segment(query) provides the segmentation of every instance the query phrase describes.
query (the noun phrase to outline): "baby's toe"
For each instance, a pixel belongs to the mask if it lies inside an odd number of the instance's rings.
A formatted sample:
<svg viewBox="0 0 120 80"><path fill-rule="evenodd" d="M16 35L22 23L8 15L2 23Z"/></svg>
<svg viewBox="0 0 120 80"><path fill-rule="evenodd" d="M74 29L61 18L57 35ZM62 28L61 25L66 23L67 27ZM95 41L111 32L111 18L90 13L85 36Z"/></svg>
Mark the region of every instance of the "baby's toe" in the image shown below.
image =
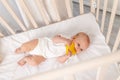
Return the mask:
<svg viewBox="0 0 120 80"><path fill-rule="evenodd" d="M15 53L20 53L21 52L21 48L17 48L15 51Z"/></svg>
<svg viewBox="0 0 120 80"><path fill-rule="evenodd" d="M26 64L26 61L22 60L21 60L17 63L21 66L22 66Z"/></svg>

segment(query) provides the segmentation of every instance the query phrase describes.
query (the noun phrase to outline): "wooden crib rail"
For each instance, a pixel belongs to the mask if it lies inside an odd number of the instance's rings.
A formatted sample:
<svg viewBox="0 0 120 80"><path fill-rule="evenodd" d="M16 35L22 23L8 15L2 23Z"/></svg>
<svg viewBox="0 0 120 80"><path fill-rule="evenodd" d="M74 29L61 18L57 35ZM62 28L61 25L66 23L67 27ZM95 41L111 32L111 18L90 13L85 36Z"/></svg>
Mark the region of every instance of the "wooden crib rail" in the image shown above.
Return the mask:
<svg viewBox="0 0 120 80"><path fill-rule="evenodd" d="M117 36L113 47L112 52L116 51L120 43L120 29L119 27L119 31Z"/></svg>
<svg viewBox="0 0 120 80"><path fill-rule="evenodd" d="M50 22L48 21L50 20L47 14L45 16L45 12L46 14L47 12L44 7L43 2L42 0L35 0L36 3L38 7L38 9L42 15L45 23L47 26Z"/></svg>
<svg viewBox="0 0 120 80"><path fill-rule="evenodd" d="M15 32L7 23L0 15L0 21L1 25L3 25L13 34L15 34Z"/></svg>
<svg viewBox="0 0 120 80"><path fill-rule="evenodd" d="M59 13L56 2L56 0L51 0L52 2L53 7L54 5L54 9L55 11L57 16L55 17L57 17L57 21L60 21L61 19Z"/></svg>
<svg viewBox="0 0 120 80"><path fill-rule="evenodd" d="M101 28L102 33L104 29L104 25L105 21L106 13L107 8L108 0L104 0L104 4L102 17Z"/></svg>
<svg viewBox="0 0 120 80"><path fill-rule="evenodd" d="M113 2L113 6L110 14L111 14L108 26L108 28L107 35L105 36L106 38L106 42L108 45L111 37L111 34L114 22L114 21L116 14L117 7L119 3L118 4L118 0L114 0ZM109 0L104 0L103 13L102 14L101 27L101 32L105 33L104 32L104 27L107 27L107 26L104 26L106 17L108 16L106 16L108 3ZM118 37L114 38L116 39L114 45L113 43L112 51L118 50L116 49L118 48L120 43L119 44L120 41ZM96 16L96 20L99 21L99 14L100 4L100 0L97 0L97 7ZM119 36L119 31L117 35Z"/></svg>
<svg viewBox="0 0 120 80"><path fill-rule="evenodd" d="M95 13L95 0L90 0L91 12L94 13Z"/></svg>
<svg viewBox="0 0 120 80"><path fill-rule="evenodd" d="M70 0L65 0L66 6L67 11L68 15L69 18L73 17L73 13L72 8L73 10L72 5L72 1Z"/></svg>
<svg viewBox="0 0 120 80"><path fill-rule="evenodd" d="M22 24L22 22L18 17L8 2L10 1L5 0L1 0L0 2L2 3L12 17L23 31L26 31L27 29L28 28L32 25L30 24L34 25L31 27L36 28L38 28L38 24L37 23L33 17L33 16L30 11L27 5L26 4L26 0L15 0L15 2L18 8L23 19L24 24L23 22ZM50 18L48 14L49 14L46 10L44 5L43 4L43 0L35 0L34 3L34 5L35 3L38 10L42 15L42 17L46 25L50 24ZM73 17L73 11L72 4L72 0L65 0L66 7L65 5L68 15L69 18ZM56 13L57 21L60 21L61 19L56 3L56 0L51 0L52 2L53 7ZM84 12L84 4L83 0L79 0L80 6L80 14L83 14ZM95 13L95 9L94 4L95 0L90 0L91 8L91 12ZM13 33L12 30L11 32Z"/></svg>
<svg viewBox="0 0 120 80"><path fill-rule="evenodd" d="M109 24L108 29L107 35L106 38L106 43L109 43L111 33L113 25L114 19L115 17L118 4L118 0L114 0L112 11Z"/></svg>
<svg viewBox="0 0 120 80"><path fill-rule="evenodd" d="M83 0L79 0L80 6L79 5L80 9L80 14L84 14L84 7L83 3L84 5Z"/></svg>
<svg viewBox="0 0 120 80"><path fill-rule="evenodd" d="M61 68L49 71L42 73L40 73L35 75L29 76L18 80L38 80L36 79L45 80L53 80L59 77L68 75L73 74L77 72L83 71L91 69L96 68L103 65L107 65L120 61L120 50L117 50L119 51L110 54L99 57L94 58L92 59L77 63L78 64L70 65L66 66Z"/></svg>
<svg viewBox="0 0 120 80"><path fill-rule="evenodd" d="M18 24L23 30L24 31L26 31L26 28L25 27L17 16L10 6L7 2L6 0L1 0L2 3L5 7L15 20Z"/></svg>
<svg viewBox="0 0 120 80"><path fill-rule="evenodd" d="M99 19L99 14L100 4L100 0L97 0L97 6L96 17L97 22Z"/></svg>
<svg viewBox="0 0 120 80"><path fill-rule="evenodd" d="M27 17L28 17L32 24L34 28L38 28L38 26L36 22L31 14L24 1L25 0L17 0L19 3L21 7L24 11Z"/></svg>

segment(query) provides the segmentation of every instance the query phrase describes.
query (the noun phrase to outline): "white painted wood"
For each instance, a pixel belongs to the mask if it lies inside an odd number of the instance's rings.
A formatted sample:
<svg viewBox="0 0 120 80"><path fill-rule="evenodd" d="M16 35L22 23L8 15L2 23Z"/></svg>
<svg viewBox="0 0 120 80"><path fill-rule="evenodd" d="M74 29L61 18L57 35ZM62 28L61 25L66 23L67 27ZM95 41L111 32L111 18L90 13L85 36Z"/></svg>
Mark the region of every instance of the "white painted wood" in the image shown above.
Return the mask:
<svg viewBox="0 0 120 80"><path fill-rule="evenodd" d="M36 3L38 7L38 9L42 15L43 19L45 22L45 24L49 25L47 24L51 23L48 21L50 21L49 16L44 13L48 13L47 12L44 7L43 2L43 0L35 0Z"/></svg>
<svg viewBox="0 0 120 80"><path fill-rule="evenodd" d="M110 12L111 12L112 8L112 5L114 0L109 0L108 5L107 11ZM104 2L104 0L99 0L101 1L100 5L100 9L103 10ZM89 1L90 0L84 0L84 5L89 6L90 6ZM119 15L120 15L120 5L118 5L118 8L116 14ZM79 3L79 1L77 0L73 0L73 2L75 2ZM98 0L96 0L96 1L97 1Z"/></svg>
<svg viewBox="0 0 120 80"><path fill-rule="evenodd" d="M99 14L100 4L100 0L97 0L97 6L96 17L97 22L99 19Z"/></svg>
<svg viewBox="0 0 120 80"><path fill-rule="evenodd" d="M95 13L95 0L90 0L90 9L92 13Z"/></svg>
<svg viewBox="0 0 120 80"><path fill-rule="evenodd" d="M103 33L104 27L105 20L107 7L108 1L108 0L104 0L104 5L102 17L101 30Z"/></svg>
<svg viewBox="0 0 120 80"><path fill-rule="evenodd" d="M22 18L24 23L27 28L29 28L30 25L29 20L28 20L26 15L24 11L21 7L19 1L20 0L15 0L17 6Z"/></svg>
<svg viewBox="0 0 120 80"><path fill-rule="evenodd" d="M11 7L7 2L7 0L1 0L1 1L4 6L12 16L17 23L21 28L23 31L26 31L26 29L22 22L20 20L12 9Z"/></svg>
<svg viewBox="0 0 120 80"><path fill-rule="evenodd" d="M109 41L111 33L114 20L117 8L118 4L118 0L114 0L112 11L109 24L108 29L107 35L106 38L106 43L109 43Z"/></svg>
<svg viewBox="0 0 120 80"><path fill-rule="evenodd" d="M118 33L113 47L112 52L116 51L120 43L120 29L119 27L119 32Z"/></svg>
<svg viewBox="0 0 120 80"><path fill-rule="evenodd" d="M72 11L73 13L71 5L71 0L65 0L66 7L69 18L73 17L73 14Z"/></svg>
<svg viewBox="0 0 120 80"><path fill-rule="evenodd" d="M34 19L32 15L31 15L29 10L25 4L24 0L18 0L22 9L25 11L26 15L29 19L33 25L34 28L38 28L38 26Z"/></svg>
<svg viewBox="0 0 120 80"><path fill-rule="evenodd" d="M60 21L61 19L57 8L56 1L57 0L51 0L52 2L52 4L56 13L57 21ZM62 6L62 5L61 4L61 6Z"/></svg>
<svg viewBox="0 0 120 80"><path fill-rule="evenodd" d="M0 15L0 21L1 25L5 26L12 34L16 34L15 33L13 30L2 17Z"/></svg>
<svg viewBox="0 0 120 80"><path fill-rule="evenodd" d="M80 14L84 14L84 7L83 3L84 5L83 0L79 0L80 7L79 5L80 9Z"/></svg>
<svg viewBox="0 0 120 80"><path fill-rule="evenodd" d="M35 75L29 76L25 78L19 79L20 80L35 80L39 79L44 80L52 80L58 77L63 76L67 74L73 74L80 71L83 71L96 68L97 67L107 64L115 63L116 62L120 61L120 50L117 50L119 51L110 54L99 57L94 58L92 59L77 63L73 65L67 66L57 69L49 71L42 73L37 74Z"/></svg>

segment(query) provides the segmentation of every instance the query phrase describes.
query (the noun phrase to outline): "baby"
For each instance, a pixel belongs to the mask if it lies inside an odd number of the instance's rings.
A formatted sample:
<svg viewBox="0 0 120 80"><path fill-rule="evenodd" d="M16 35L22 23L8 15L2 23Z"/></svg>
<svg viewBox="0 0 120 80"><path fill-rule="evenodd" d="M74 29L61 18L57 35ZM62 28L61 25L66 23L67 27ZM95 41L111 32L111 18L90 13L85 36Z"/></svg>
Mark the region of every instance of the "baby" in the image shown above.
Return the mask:
<svg viewBox="0 0 120 80"><path fill-rule="evenodd" d="M86 49L87 49L90 43L90 39L89 39L88 35L82 32L79 32L70 39L68 39L60 35L57 35L55 36L51 39L46 37L32 40L23 44L18 48L14 51L17 53L24 53L29 52L30 55L26 56L19 61L18 63L21 67L22 66L27 63L30 65L35 66L46 60L48 58L57 57L57 60L62 63L63 63L71 56L77 54Z"/></svg>

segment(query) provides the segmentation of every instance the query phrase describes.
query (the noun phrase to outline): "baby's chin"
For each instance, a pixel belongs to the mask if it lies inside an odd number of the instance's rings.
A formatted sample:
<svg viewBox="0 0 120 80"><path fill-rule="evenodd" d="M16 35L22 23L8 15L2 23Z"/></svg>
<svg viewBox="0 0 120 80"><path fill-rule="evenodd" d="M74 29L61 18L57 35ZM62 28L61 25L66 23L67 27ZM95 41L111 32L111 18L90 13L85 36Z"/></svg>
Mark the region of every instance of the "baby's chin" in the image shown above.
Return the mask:
<svg viewBox="0 0 120 80"><path fill-rule="evenodd" d="M80 53L80 51L76 51L76 54Z"/></svg>

